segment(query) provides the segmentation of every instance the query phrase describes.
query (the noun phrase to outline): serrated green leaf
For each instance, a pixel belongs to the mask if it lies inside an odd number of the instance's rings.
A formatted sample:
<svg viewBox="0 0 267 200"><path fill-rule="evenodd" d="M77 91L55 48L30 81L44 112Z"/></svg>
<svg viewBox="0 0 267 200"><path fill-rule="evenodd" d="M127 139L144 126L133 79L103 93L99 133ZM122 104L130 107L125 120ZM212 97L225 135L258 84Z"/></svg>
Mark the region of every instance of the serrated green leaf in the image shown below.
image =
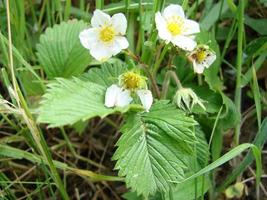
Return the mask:
<svg viewBox="0 0 267 200"><path fill-rule="evenodd" d="M48 28L44 34L40 38L40 42L37 46L37 56L40 63L43 68L49 79L52 79L56 77L64 77L66 78L81 74L90 62L91 58L88 51L80 44L79 37L79 33L87 26L85 22L75 20L72 20L56 25L52 28Z"/></svg>
<svg viewBox="0 0 267 200"><path fill-rule="evenodd" d="M103 117L120 110L118 109L112 109L104 107L104 97L106 88L102 86L88 81L87 82L76 78L76 79L69 80L61 78L57 78L55 82L49 83L47 93L43 97L39 111L38 121L42 123L49 123L51 127L61 126L69 124L71 125L80 120L85 120L96 116Z"/></svg>
<svg viewBox="0 0 267 200"><path fill-rule="evenodd" d="M126 184L139 194L146 196L153 194L157 191L167 192L172 184L171 185L170 181L184 180L184 171L188 166L188 157L193 154L194 143L196 140L192 127L197 123L191 118L186 116L182 111L178 110L175 106L170 104L165 101L159 101L153 105L149 113L135 114L130 115L127 120L121 131L123 133L117 144L118 148L112 158L117 161L115 168L119 170L119 176L126 176Z"/></svg>

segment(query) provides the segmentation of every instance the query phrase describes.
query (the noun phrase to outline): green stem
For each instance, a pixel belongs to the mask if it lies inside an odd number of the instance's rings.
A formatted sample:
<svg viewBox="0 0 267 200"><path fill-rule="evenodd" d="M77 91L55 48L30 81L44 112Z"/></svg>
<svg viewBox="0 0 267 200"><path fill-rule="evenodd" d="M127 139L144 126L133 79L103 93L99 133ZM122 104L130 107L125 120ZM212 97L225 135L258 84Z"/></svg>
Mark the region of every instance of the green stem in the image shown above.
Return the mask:
<svg viewBox="0 0 267 200"><path fill-rule="evenodd" d="M175 82L178 88L178 89L182 89L183 87L180 81L180 80L177 75L174 71L170 71L170 74Z"/></svg>
<svg viewBox="0 0 267 200"><path fill-rule="evenodd" d="M242 59L243 47L244 27L244 2L243 0L239 0L239 4L238 21L238 35L237 54L237 69L236 80L235 99L235 103L237 111L237 112L241 113L241 96L242 92L241 87L242 65ZM235 129L235 145L237 146L239 143L240 128L240 124L238 124Z"/></svg>

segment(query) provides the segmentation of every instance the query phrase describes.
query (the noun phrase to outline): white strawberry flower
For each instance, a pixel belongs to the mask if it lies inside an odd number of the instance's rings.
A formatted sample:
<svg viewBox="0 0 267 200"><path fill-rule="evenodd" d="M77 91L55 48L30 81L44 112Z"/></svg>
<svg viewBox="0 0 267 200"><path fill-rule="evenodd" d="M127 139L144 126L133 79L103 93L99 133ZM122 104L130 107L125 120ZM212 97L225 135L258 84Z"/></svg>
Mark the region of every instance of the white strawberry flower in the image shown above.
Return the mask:
<svg viewBox="0 0 267 200"><path fill-rule="evenodd" d="M90 51L90 53L96 60L100 61L104 61L116 55L123 49L128 48L129 44L125 36L127 27L127 21L125 16L121 13L115 14L111 17L107 14L98 9L94 11L91 21L91 28L82 31L79 36L81 44Z"/></svg>
<svg viewBox="0 0 267 200"><path fill-rule="evenodd" d="M150 90L146 89L146 85L145 78L142 76L136 73L132 72L126 72L119 77L119 83L118 85L114 84L107 88L105 96L105 106L110 108L115 107L125 107L129 105L133 100L132 95L136 94L138 96L145 111L148 112L153 102L153 98L152 94Z"/></svg>
<svg viewBox="0 0 267 200"><path fill-rule="evenodd" d="M194 51L189 54L189 59L192 61L193 65L194 71L199 74L203 73L203 72L205 68L209 68L213 63L216 59L216 55L215 52L210 49L209 46L205 45L199 45Z"/></svg>
<svg viewBox="0 0 267 200"><path fill-rule="evenodd" d="M195 48L197 44L194 40L194 34L200 32L199 24L196 22L192 20L187 19L184 12L182 7L179 5L170 4L172 5L170 5L164 9L163 13L157 12L155 18L156 25L158 32L159 37L164 40L168 43L170 42L182 49L187 51L191 51Z"/></svg>

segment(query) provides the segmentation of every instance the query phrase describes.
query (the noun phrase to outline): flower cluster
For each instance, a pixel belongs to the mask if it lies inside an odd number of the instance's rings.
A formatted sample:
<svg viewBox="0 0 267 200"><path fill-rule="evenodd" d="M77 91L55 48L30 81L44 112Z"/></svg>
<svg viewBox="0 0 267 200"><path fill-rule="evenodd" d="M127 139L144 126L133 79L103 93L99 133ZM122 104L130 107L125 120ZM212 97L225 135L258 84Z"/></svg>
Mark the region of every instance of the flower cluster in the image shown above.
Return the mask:
<svg viewBox="0 0 267 200"><path fill-rule="evenodd" d="M215 53L211 50L210 50L208 46L204 45L197 45L195 38L195 34L200 33L200 28L198 23L190 19L186 19L184 11L180 5L174 5L172 4L164 9L163 13L157 12L155 17L156 25L158 31L159 37L167 43L171 42L174 45L186 51L189 51L189 57L193 64L194 71L197 73L203 73L204 69L209 67L216 59Z"/></svg>
<svg viewBox="0 0 267 200"><path fill-rule="evenodd" d="M198 45L195 40L196 34L200 32L199 24L195 21L186 18L183 8L179 5L172 4L165 8L163 12L157 12L155 16L155 22L159 38L165 41L166 44L170 43L187 53L189 59L193 64L194 71L197 73L203 73L204 69L209 67L216 59L215 53L206 45ZM129 42L125 36L127 28L127 20L124 14L121 13L115 14L112 17L98 9L94 11L91 21L91 27L81 32L79 37L82 45L90 51L91 56L97 60L102 62L116 55L129 46ZM119 76L119 83L111 86L106 90L105 106L110 107L124 107L130 104L134 99L133 97L137 95L140 99L141 103L146 111L148 111L153 101L151 93L147 88L144 77L133 72L128 72ZM190 104L197 104L194 100ZM182 97L179 101L185 100ZM188 108L189 104L185 103Z"/></svg>

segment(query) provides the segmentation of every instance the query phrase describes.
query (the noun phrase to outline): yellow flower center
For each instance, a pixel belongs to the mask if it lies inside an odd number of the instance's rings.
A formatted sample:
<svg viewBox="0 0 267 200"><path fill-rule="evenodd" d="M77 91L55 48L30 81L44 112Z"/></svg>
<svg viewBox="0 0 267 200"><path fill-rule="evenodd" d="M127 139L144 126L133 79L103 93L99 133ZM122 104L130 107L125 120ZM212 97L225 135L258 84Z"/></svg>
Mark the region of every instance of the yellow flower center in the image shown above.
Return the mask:
<svg viewBox="0 0 267 200"><path fill-rule="evenodd" d="M100 40L104 42L109 42L113 41L113 40L115 36L115 32L114 27L110 26L104 26L100 31Z"/></svg>
<svg viewBox="0 0 267 200"><path fill-rule="evenodd" d="M207 55L206 51L202 49L198 51L196 56L197 58L197 62L200 63L201 63L206 59Z"/></svg>
<svg viewBox="0 0 267 200"><path fill-rule="evenodd" d="M173 36L180 35L183 31L184 27L184 23L183 19L179 16L174 16L170 18L166 21L168 21L167 24L167 28L171 33Z"/></svg>
<svg viewBox="0 0 267 200"><path fill-rule="evenodd" d="M134 90L139 88L142 87L142 86L144 82L144 78L140 75L136 73L132 72L127 72L122 75L122 79L121 79L123 86L125 89Z"/></svg>
<svg viewBox="0 0 267 200"><path fill-rule="evenodd" d="M172 33L171 34L175 36L176 35L182 34L181 33L181 28L177 23L173 22L169 23L167 25L168 30Z"/></svg>

